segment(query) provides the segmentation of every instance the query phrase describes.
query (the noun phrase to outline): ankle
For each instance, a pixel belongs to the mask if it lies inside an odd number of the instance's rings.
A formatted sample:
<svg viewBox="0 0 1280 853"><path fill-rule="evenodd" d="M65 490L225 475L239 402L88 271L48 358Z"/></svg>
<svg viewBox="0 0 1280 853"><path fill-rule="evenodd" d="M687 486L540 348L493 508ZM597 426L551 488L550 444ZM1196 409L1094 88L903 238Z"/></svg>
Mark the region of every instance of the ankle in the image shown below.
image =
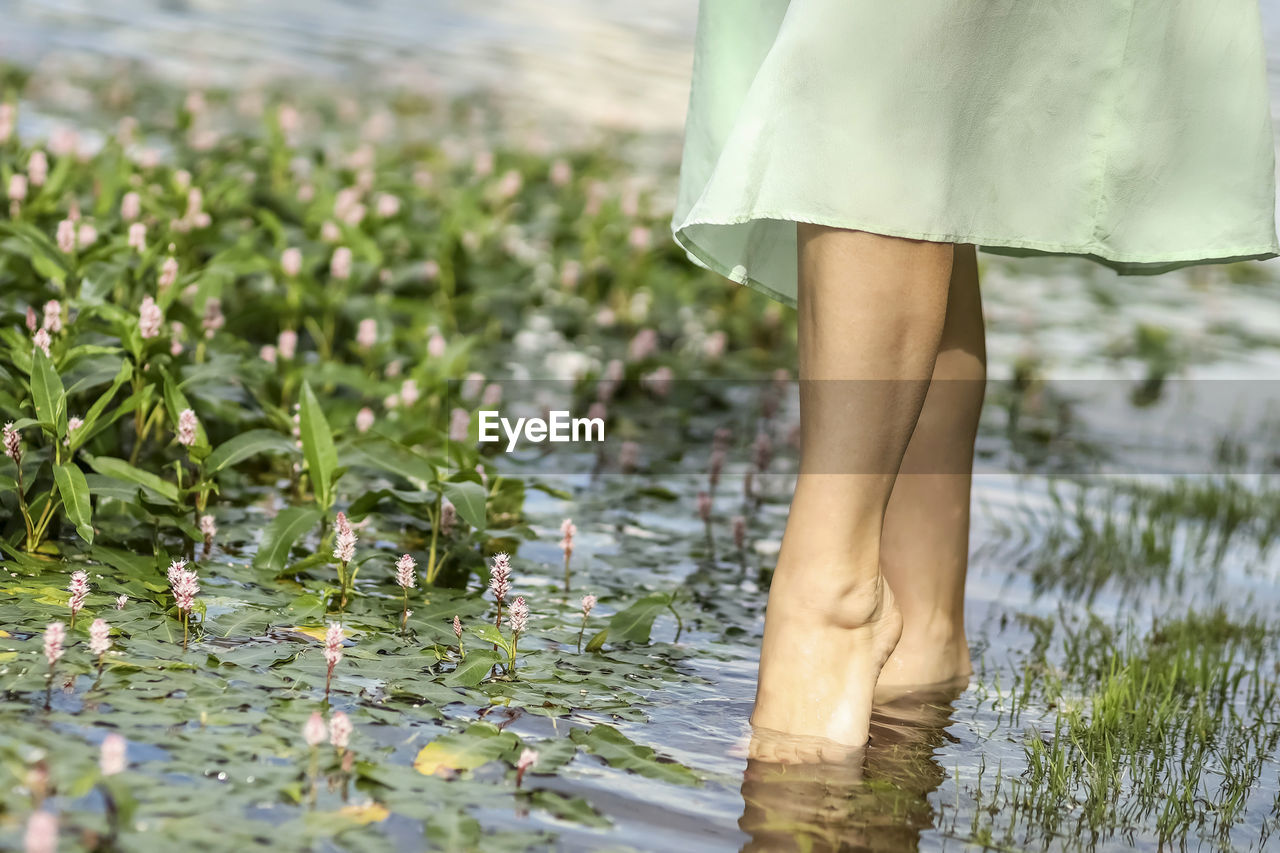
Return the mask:
<svg viewBox="0 0 1280 853"><path fill-rule="evenodd" d="M770 612L784 619L807 620L823 626L852 630L879 621L893 606L891 592L881 576L877 575L868 578L843 581L805 579L791 576L776 579L771 587L768 607Z"/></svg>

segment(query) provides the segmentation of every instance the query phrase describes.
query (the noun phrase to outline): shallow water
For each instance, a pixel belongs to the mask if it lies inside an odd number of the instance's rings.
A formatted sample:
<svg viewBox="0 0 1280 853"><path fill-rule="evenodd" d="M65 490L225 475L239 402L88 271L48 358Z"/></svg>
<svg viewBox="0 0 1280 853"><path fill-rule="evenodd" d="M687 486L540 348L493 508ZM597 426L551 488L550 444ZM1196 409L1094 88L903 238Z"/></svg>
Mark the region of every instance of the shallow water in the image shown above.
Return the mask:
<svg viewBox="0 0 1280 853"><path fill-rule="evenodd" d="M731 469L716 508L717 557L709 554L692 508L707 448L671 439L680 457L652 479L676 500L619 499L634 483L590 478L591 458L570 458L517 467L574 492L573 503L532 491L525 504L540 538L521 549L520 559L539 568L523 581L551 595L559 557L553 530L568 511L580 520L581 581L625 595L682 584L700 596L677 643L674 617L658 617L652 654L686 678L636 687L648 700L635 720L600 711L574 714L576 724L610 720L621 732L706 776L705 785L692 789L614 769L586 756L536 780L539 788L581 796L613 824L608 829L472 800L466 804L487 830L546 830L560 849L728 850L789 849L803 835L851 848L951 850L977 839L994 767L1016 779L1026 766L1026 728L1052 728L1052 709L1034 704L1012 717L1007 694L1036 639L1019 615L1066 621L1091 613L1113 627L1222 602L1238 615L1275 607L1280 559L1249 534L1232 537L1220 555L1196 552L1192 521L1175 524L1176 557L1130 587L1115 576L1087 596L1070 584L1074 553L1052 537L1062 527L1077 531L1082 519L1054 507L1046 473L1091 476L1121 472L1168 484L1169 476L1234 471L1254 489L1275 489L1280 357L1280 300L1274 282L1235 284L1219 269L1147 279L1124 279L1083 262L983 259L992 375L1004 381L1030 356L1041 359L1051 398L1081 398L1075 405L1034 410L1011 436L1000 393L991 396L980 441L967 615L977 674L960 695L885 706L876 715L873 744L858 769L779 783L744 757L764 596L760 569L768 569L785 520L789 459L779 460L752 530L745 569L727 544L741 482ZM354 67L373 78L406 79L425 70L444 87L521 80L546 95L538 109L571 109L588 122L641 117L645 126L669 131L679 125L693 3L556 3L536 6L512 0L488 4L384 2L369 8L340 2L275 4L269 16L240 4L211 2L94 4L40 0L12 5L0 52L35 63L51 49L140 58L177 77L221 82L220 74L253 57L254 71L342 75ZM443 726L400 709L409 719L361 732L392 751L382 761L404 765ZM1249 795L1249 822L1238 828L1236 847L1256 846L1257 825L1279 792L1280 762L1273 753ZM248 579L217 581L213 621L266 600ZM1163 370L1166 354L1181 371L1157 405L1137 409L1129 400L1141 379ZM1130 344L1140 323L1167 324L1176 330L1173 353L1138 353ZM1156 849L1155 839L1064 835L1053 846ZM226 652L253 666L296 644L278 635ZM418 849L423 840L416 821L396 815L383 828L398 850ZM553 732L549 719L528 713L512 721L508 730L534 739ZM1266 3L1269 44L1280 54L1280 4ZM1227 433L1244 450L1234 466L1224 462L1217 445ZM230 531L262 526L257 509L225 524ZM180 57L160 47L194 33L199 42ZM226 726L256 724L251 708L227 712ZM270 821L274 808L254 801L245 814ZM82 708L80 698L54 708L63 713ZM1013 846L1039 847L1034 836L1021 836ZM144 751L137 761L162 761L160 751ZM65 714L59 724L82 734ZM248 553L218 556L242 563Z"/></svg>

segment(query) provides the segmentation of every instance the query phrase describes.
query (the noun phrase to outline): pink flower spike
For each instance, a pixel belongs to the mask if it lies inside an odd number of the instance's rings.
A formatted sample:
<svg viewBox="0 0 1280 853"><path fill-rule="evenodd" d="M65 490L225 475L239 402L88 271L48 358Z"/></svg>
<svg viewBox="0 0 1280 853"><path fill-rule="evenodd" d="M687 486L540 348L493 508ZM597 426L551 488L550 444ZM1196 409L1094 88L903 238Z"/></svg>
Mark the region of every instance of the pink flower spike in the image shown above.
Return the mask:
<svg viewBox="0 0 1280 853"><path fill-rule="evenodd" d="M371 350L376 344L378 335L377 322L374 318L365 318L360 321L358 325L356 337L356 342L359 348L366 351Z"/></svg>
<svg viewBox="0 0 1280 853"><path fill-rule="evenodd" d="M331 715L329 725L330 743L339 750L346 750L350 737L353 732L353 726L347 714L341 711L336 711Z"/></svg>
<svg viewBox="0 0 1280 853"><path fill-rule="evenodd" d="M733 534L736 548L740 551L745 550L746 522L743 516L739 515L734 517L733 522Z"/></svg>
<svg viewBox="0 0 1280 853"><path fill-rule="evenodd" d="M25 853L55 853L57 845L58 829L57 818L48 811L35 811L28 820L26 832L24 838L24 847Z"/></svg>
<svg viewBox="0 0 1280 853"><path fill-rule="evenodd" d="M318 712L313 712L303 727L303 736L306 743L311 747L316 747L323 743L328 738L328 733L326 725L322 715Z"/></svg>
<svg viewBox="0 0 1280 853"><path fill-rule="evenodd" d="M216 522L214 516L207 514L200 517L199 527L204 539L204 543L206 547L210 547L217 532Z"/></svg>
<svg viewBox="0 0 1280 853"><path fill-rule="evenodd" d="M697 496L697 505L699 517L706 523L710 523L712 508L712 503L710 495L706 492L700 491Z"/></svg>
<svg viewBox="0 0 1280 853"><path fill-rule="evenodd" d="M43 328L47 329L50 334L56 334L62 331L63 326L62 319L62 308L59 300L48 300L43 307Z"/></svg>
<svg viewBox="0 0 1280 853"><path fill-rule="evenodd" d="M180 572L184 570L186 565L185 560L173 560L167 570L167 579L171 587L176 585Z"/></svg>
<svg viewBox="0 0 1280 853"><path fill-rule="evenodd" d="M206 339L211 339L217 331L225 325L225 317L221 308L221 299L212 296L206 302L202 319L202 326Z"/></svg>
<svg viewBox="0 0 1280 853"><path fill-rule="evenodd" d="M501 605L510 591L510 576L511 572L509 558L506 553L499 553L494 555L491 570L489 586L494 595L497 602Z"/></svg>
<svg viewBox="0 0 1280 853"><path fill-rule="evenodd" d="M112 776L123 772L127 766L127 745L125 739L117 733L111 733L106 736L101 744L100 763L100 769L103 776Z"/></svg>
<svg viewBox="0 0 1280 853"><path fill-rule="evenodd" d="M375 421L375 414L371 408L367 407L363 407L357 413L355 423L358 432L365 433L372 427Z"/></svg>
<svg viewBox="0 0 1280 853"><path fill-rule="evenodd" d="M332 556L344 564L348 563L354 558L354 547L358 540L353 531L347 518L343 512L338 512L335 521L335 547Z"/></svg>
<svg viewBox="0 0 1280 853"><path fill-rule="evenodd" d="M416 584L416 562L412 556L405 554L396 561L396 581L401 587L406 589L413 588Z"/></svg>
<svg viewBox="0 0 1280 853"><path fill-rule="evenodd" d="M290 330L284 330L279 334L277 344L280 358L286 360L291 360L295 357L298 338L296 331Z"/></svg>
<svg viewBox="0 0 1280 853"><path fill-rule="evenodd" d="M13 421L5 424L3 431L3 442L5 455L12 459L16 464L21 462L21 437L20 432L15 427Z"/></svg>
<svg viewBox="0 0 1280 853"><path fill-rule="evenodd" d="M117 610L123 610L129 599L127 595L122 594L117 597L115 602L115 606Z"/></svg>
<svg viewBox="0 0 1280 853"><path fill-rule="evenodd" d="M146 241L147 229L145 224L140 222L134 222L129 226L127 244L131 248L140 253L144 252L146 247Z"/></svg>
<svg viewBox="0 0 1280 853"><path fill-rule="evenodd" d="M180 444L189 447L193 446L197 441L199 421L192 409L188 408L179 413L177 429L177 439Z"/></svg>
<svg viewBox="0 0 1280 853"><path fill-rule="evenodd" d="M302 264L302 255L300 249L293 247L285 249L281 256L281 267L283 272L290 277L296 277L301 272Z"/></svg>
<svg viewBox="0 0 1280 853"><path fill-rule="evenodd" d="M331 261L330 272L332 277L336 279L343 280L349 279L351 275L352 257L352 251L347 247L343 246L335 249Z"/></svg>
<svg viewBox="0 0 1280 853"><path fill-rule="evenodd" d="M64 654L65 628L64 624L60 622L54 622L47 625L44 635L44 654L51 669Z"/></svg>
<svg viewBox="0 0 1280 853"><path fill-rule="evenodd" d="M597 596L590 594L588 594L583 596L581 603L582 610L584 618L588 616L596 604L597 602Z"/></svg>
<svg viewBox="0 0 1280 853"><path fill-rule="evenodd" d="M71 594L68 604L72 614L73 619L83 607L85 600L89 591L89 585L87 573L83 570L77 570L72 573L68 589Z"/></svg>
<svg viewBox="0 0 1280 853"><path fill-rule="evenodd" d="M163 261L158 281L158 287L162 292L176 283L179 271L178 263L174 257L170 256Z"/></svg>
<svg viewBox="0 0 1280 853"><path fill-rule="evenodd" d="M513 603L510 610L510 622L512 631L517 634L522 634L526 631L529 615L529 609L523 596L518 596Z"/></svg>
<svg viewBox="0 0 1280 853"><path fill-rule="evenodd" d="M111 645L110 636L110 626L106 621L97 617L90 625L90 653L97 657L101 657L109 651Z"/></svg>
<svg viewBox="0 0 1280 853"><path fill-rule="evenodd" d="M59 250L65 254L70 254L76 249L76 230L75 223L70 219L64 219L58 223L56 234L56 242Z"/></svg>
<svg viewBox="0 0 1280 853"><path fill-rule="evenodd" d="M31 184L38 187L43 186L47 178L48 170L48 162L47 155L40 149L33 151L29 158L27 171Z"/></svg>
<svg viewBox="0 0 1280 853"><path fill-rule="evenodd" d="M343 653L344 632L341 624L336 622L330 622L326 632L324 656L331 670L341 660Z"/></svg>
<svg viewBox="0 0 1280 853"><path fill-rule="evenodd" d="M564 551L567 560L571 556L574 545L574 538L578 530L571 519L566 518L562 523L560 528L562 536L561 547Z"/></svg>
<svg viewBox="0 0 1280 853"><path fill-rule="evenodd" d="M455 614L452 624L453 630L457 638L461 641L462 633L462 625L459 616Z"/></svg>
<svg viewBox="0 0 1280 853"><path fill-rule="evenodd" d="M132 191L125 194L122 199L120 211L122 219L129 222L137 220L141 213L141 201L138 193Z"/></svg>
<svg viewBox="0 0 1280 853"><path fill-rule="evenodd" d="M521 753L517 761L516 766L517 776L516 781L517 789L521 786L524 774L535 764L538 758L538 753L534 750L526 747Z"/></svg>
<svg viewBox="0 0 1280 853"><path fill-rule="evenodd" d="M33 341L36 347L42 350L46 356L51 357L51 349L50 351L51 339L50 334L46 328L40 328L33 334Z"/></svg>
<svg viewBox="0 0 1280 853"><path fill-rule="evenodd" d="M139 314L139 334L144 339L154 338L158 336L163 320L163 312L151 296L145 296L142 302Z"/></svg>
<svg viewBox="0 0 1280 853"><path fill-rule="evenodd" d="M178 572L172 590L176 603L180 611L188 613L193 609L195 597L199 592L198 575L194 570L183 569Z"/></svg>

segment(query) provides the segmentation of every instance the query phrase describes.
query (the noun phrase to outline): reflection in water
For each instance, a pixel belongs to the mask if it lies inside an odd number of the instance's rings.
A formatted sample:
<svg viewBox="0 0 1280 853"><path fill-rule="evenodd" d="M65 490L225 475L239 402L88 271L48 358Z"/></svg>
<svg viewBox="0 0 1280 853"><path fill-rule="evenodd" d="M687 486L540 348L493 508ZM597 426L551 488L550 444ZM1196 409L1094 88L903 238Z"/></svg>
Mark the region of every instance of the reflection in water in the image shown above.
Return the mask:
<svg viewBox="0 0 1280 853"><path fill-rule="evenodd" d="M933 757L944 742L955 739L944 730L950 725L955 701L964 690L961 686L944 693L915 692L878 706L873 712L870 743L847 761L785 764L755 759L749 760L741 789L745 807L738 826L752 838L742 851L916 851L921 832L933 826L935 814L927 798L946 779L946 773Z"/></svg>

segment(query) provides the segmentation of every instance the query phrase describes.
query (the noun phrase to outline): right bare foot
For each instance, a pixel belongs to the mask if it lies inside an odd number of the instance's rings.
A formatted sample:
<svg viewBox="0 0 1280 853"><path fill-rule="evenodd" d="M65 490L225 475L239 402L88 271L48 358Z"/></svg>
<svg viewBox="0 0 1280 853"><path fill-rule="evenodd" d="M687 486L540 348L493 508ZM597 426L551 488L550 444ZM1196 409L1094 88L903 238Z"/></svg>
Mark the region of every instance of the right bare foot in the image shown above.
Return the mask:
<svg viewBox="0 0 1280 853"><path fill-rule="evenodd" d="M854 593L823 599L814 597L812 586L779 583L776 575L768 606L756 701L751 725L787 735L821 739L843 747L860 747L867 742L873 694L882 667L892 652L902 631L902 620L888 585L879 577ZM764 744L753 740L753 757L779 761Z"/></svg>
<svg viewBox="0 0 1280 853"><path fill-rule="evenodd" d="M907 626L881 671L876 688L875 697L877 702L889 701L894 697L917 691L945 689L966 684L973 672L968 645L962 630L956 631L947 626L927 627Z"/></svg>

